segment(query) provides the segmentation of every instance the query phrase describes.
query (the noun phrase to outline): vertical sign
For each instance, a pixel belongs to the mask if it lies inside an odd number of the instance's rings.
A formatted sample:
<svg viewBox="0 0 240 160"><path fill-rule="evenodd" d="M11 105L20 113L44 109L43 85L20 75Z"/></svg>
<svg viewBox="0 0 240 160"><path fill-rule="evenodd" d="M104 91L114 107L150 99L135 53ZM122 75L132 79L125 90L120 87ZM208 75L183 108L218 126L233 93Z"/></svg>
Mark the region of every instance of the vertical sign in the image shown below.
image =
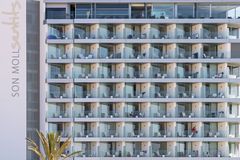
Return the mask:
<svg viewBox="0 0 240 160"><path fill-rule="evenodd" d="M26 160L26 93L26 0L0 0L0 154L1 152L0 159L5 160Z"/></svg>

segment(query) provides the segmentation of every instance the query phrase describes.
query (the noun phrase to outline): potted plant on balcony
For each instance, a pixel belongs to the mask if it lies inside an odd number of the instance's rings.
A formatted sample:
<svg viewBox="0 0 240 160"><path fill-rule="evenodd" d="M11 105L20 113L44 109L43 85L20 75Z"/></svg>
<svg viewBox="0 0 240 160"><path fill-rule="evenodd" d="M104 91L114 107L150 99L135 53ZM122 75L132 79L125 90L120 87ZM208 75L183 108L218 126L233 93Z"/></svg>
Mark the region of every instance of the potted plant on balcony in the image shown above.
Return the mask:
<svg viewBox="0 0 240 160"><path fill-rule="evenodd" d="M39 146L32 140L28 138L26 138L26 139L28 143L28 150L29 150L35 153L40 159L41 160L60 160L58 159L64 160L68 158L70 158L81 153L81 151L77 151L70 153L66 152L66 150L70 147L71 143L71 137L68 137L66 141L61 141L61 137L56 133L49 133L45 136L42 132L37 131L37 134L40 140L41 145L43 149L41 150Z"/></svg>

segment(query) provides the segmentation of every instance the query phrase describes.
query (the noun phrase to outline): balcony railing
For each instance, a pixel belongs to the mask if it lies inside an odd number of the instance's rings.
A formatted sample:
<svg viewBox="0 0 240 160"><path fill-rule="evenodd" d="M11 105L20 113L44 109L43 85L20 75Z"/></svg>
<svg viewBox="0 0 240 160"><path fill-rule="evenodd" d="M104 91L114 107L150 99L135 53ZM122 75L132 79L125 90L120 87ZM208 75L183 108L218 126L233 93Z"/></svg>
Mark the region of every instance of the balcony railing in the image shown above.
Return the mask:
<svg viewBox="0 0 240 160"><path fill-rule="evenodd" d="M91 118L96 117L94 113L91 111L76 111L74 112L75 118Z"/></svg>
<svg viewBox="0 0 240 160"><path fill-rule="evenodd" d="M54 32L48 32L47 37L48 40L58 40L77 39L75 40L82 39L109 39L107 40L116 39L167 39L229 39L233 36L228 33L230 32L220 32L202 31L202 30L198 32L189 32L174 30L166 32L158 31L154 31L150 28L149 30L145 31L144 32L131 30L130 28L124 28L123 30L115 32L109 31L101 31L101 27L96 30L91 32L87 32L82 30L79 30L76 26L76 28L64 32L60 31Z"/></svg>
<svg viewBox="0 0 240 160"><path fill-rule="evenodd" d="M58 98L62 99L67 98L72 98L71 94L69 94L65 92L57 92L53 91L55 92L50 91L49 96L47 97L52 98Z"/></svg>
<svg viewBox="0 0 240 160"><path fill-rule="evenodd" d="M63 59L72 59L72 54L70 53L55 53L52 52L48 53L48 59L60 59L58 60Z"/></svg>
<svg viewBox="0 0 240 160"><path fill-rule="evenodd" d="M48 112L48 117L51 118L71 118L71 115L69 111L63 111L61 112Z"/></svg>
<svg viewBox="0 0 240 160"><path fill-rule="evenodd" d="M104 112L100 112L99 117L104 118L119 118L121 114L119 112L111 111L108 111Z"/></svg>
<svg viewBox="0 0 240 160"><path fill-rule="evenodd" d="M176 96L175 93L168 91L157 91L151 90L149 87L149 90L143 91L124 91L126 90L113 91L106 93L107 92L93 91L84 91L73 93L69 93L69 91L64 91L60 92L52 91L49 92L48 98L73 98L71 97L78 98L239 98L238 96L234 96L230 95L229 96L227 92L215 92L207 93L199 91L187 91L177 92Z"/></svg>
<svg viewBox="0 0 240 160"><path fill-rule="evenodd" d="M197 98L196 95L196 93L191 91L181 91L183 92L178 92L177 96L178 95L177 97L180 98Z"/></svg>
<svg viewBox="0 0 240 160"><path fill-rule="evenodd" d="M83 53L79 52L75 52L74 56L73 58L72 53L48 53L47 59L60 59L58 60L65 59L115 59L217 59L232 58L236 58L234 57L228 57L226 56L231 54L230 53L218 52L213 51L198 53L200 52L195 52L193 53L189 51L184 52L180 52L174 51L174 53L167 52L155 51L151 48L147 51L145 52L129 51L125 49L127 48L123 48L124 52L93 52L95 53L89 52L90 53L86 52Z"/></svg>
<svg viewBox="0 0 240 160"><path fill-rule="evenodd" d="M92 132L94 131L88 130L83 130L85 131L80 130L76 130L76 128L74 132L75 134L74 133L75 137L88 137L86 138L91 137L97 137L98 135L99 134Z"/></svg>
<svg viewBox="0 0 240 160"><path fill-rule="evenodd" d="M74 98L97 98L96 94L94 94L90 91L82 91L84 92L79 93L81 92L78 92L74 94Z"/></svg>
<svg viewBox="0 0 240 160"><path fill-rule="evenodd" d="M70 79L71 78L70 74L66 73L51 73L49 77L49 78L54 79Z"/></svg>
<svg viewBox="0 0 240 160"><path fill-rule="evenodd" d="M111 138L115 137L119 137L120 133L118 131L114 130L109 130L106 132L101 132L101 135L99 136L104 137L111 137Z"/></svg>
<svg viewBox="0 0 240 160"><path fill-rule="evenodd" d="M176 152L176 156L179 157L199 157L200 155L198 150L184 150L181 148L177 148L176 150L177 150ZM179 150L181 151L178 151Z"/></svg>
<svg viewBox="0 0 240 160"><path fill-rule="evenodd" d="M56 33L54 32L50 33L52 32L49 32L47 38L49 40L58 40L56 39L60 40L64 40L71 39L73 38L72 35L72 31L60 32L60 31Z"/></svg>
<svg viewBox="0 0 240 160"><path fill-rule="evenodd" d="M150 132L151 133L151 137L159 138L162 137L172 137L173 136L171 132L166 129L165 130L161 130Z"/></svg>

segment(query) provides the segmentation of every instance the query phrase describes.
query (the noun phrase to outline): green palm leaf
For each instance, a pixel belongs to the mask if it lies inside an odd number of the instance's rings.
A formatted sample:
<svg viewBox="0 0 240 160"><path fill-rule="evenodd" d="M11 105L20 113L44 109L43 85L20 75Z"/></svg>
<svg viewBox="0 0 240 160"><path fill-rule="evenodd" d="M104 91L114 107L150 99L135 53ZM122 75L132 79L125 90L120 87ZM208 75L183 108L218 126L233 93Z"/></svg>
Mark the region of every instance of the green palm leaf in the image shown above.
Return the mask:
<svg viewBox="0 0 240 160"><path fill-rule="evenodd" d="M76 151L72 153L68 154L64 154L65 150L69 148L71 146L72 140L71 142L71 137L68 137L67 140L61 143L61 138L58 134L54 133L49 133L45 136L42 132L37 131L37 134L38 136L43 150L41 150L39 146L32 140L28 138L26 138L26 139L28 143L28 150L29 150L35 153L40 159L41 160L58 160L61 158L64 160L68 158L74 157L76 155L82 152L80 151Z"/></svg>

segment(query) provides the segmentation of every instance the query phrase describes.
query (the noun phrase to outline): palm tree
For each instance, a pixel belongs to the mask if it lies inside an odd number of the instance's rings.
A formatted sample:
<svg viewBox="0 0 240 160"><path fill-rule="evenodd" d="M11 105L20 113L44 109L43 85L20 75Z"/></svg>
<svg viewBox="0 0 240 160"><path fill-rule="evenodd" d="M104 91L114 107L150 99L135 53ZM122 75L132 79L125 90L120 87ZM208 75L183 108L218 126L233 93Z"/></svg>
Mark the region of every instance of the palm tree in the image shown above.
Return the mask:
<svg viewBox="0 0 240 160"><path fill-rule="evenodd" d="M64 154L65 150L71 145L71 137L68 137L66 141L61 144L61 138L58 134L54 133L48 133L46 137L44 135L42 132L37 131L37 134L39 138L43 148L43 153L41 150L39 146L32 140L28 138L26 138L28 143L29 143L28 150L29 150L35 153L40 159L41 160L57 160L61 159L64 160L80 153L80 151L77 151L70 154Z"/></svg>

